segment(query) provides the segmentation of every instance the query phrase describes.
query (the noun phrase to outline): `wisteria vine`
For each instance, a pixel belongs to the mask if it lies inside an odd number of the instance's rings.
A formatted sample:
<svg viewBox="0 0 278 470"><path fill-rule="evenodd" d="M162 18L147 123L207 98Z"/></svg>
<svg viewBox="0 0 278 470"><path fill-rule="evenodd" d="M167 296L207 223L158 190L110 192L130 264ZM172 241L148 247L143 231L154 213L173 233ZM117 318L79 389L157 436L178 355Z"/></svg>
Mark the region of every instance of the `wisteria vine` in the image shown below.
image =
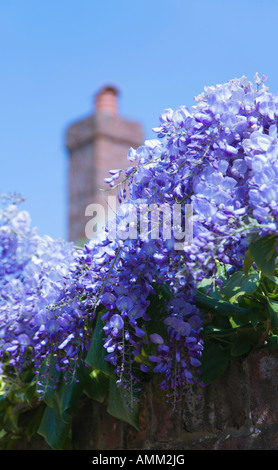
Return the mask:
<svg viewBox="0 0 278 470"><path fill-rule="evenodd" d="M218 263L224 264L230 272L241 268L251 235L277 234L278 200L278 147L277 134L278 112L278 95L271 94L265 84L267 77L259 78L256 73L253 83L242 77L214 87L208 87L195 100L196 104L191 108L180 106L177 110L167 109L161 114L158 127L154 128L156 139L149 140L137 149L131 148L128 154L131 166L124 170L112 170L106 181L110 187L118 187L120 210L116 217L117 235L106 226L99 237L90 241L80 250L70 243L39 236L31 227L28 214L12 202L3 207L0 217L0 253L1 261L0 292L0 357L3 371L5 367L22 369L32 363L38 376L38 384L48 358L54 358L57 370L70 371L86 358L98 314L103 322L104 346L106 353L106 361L112 365L118 384L129 389L140 390L140 375L151 371L162 375L161 388L172 391L176 398L180 396L185 385L197 383L202 386L201 366L203 347L203 316L196 306L195 297L197 286L204 278L215 276L215 282L222 283L216 275ZM165 239L160 226L159 237L153 238L151 232L138 230L138 210L143 206L160 208L166 204L172 208L178 204L181 209L181 223L186 222L186 205L192 205L192 238L183 240L182 249L176 249L175 233ZM156 330L150 331L150 297L157 295L156 286L167 288L168 297L165 316L161 320L165 328L165 336ZM132 221L137 237L128 237ZM149 344L154 348L152 354L143 355Z"/></svg>

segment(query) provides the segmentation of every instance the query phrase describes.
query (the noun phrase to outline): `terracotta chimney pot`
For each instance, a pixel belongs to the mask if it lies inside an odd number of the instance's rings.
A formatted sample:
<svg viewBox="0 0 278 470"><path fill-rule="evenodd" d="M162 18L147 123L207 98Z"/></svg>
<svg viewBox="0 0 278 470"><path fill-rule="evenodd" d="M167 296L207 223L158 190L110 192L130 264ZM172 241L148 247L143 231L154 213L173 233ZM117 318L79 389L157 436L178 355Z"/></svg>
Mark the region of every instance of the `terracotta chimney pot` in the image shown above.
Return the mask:
<svg viewBox="0 0 278 470"><path fill-rule="evenodd" d="M111 115L117 115L118 111L118 102L117 98L119 93L118 89L113 86L104 86L97 94L95 100L96 112L99 112Z"/></svg>

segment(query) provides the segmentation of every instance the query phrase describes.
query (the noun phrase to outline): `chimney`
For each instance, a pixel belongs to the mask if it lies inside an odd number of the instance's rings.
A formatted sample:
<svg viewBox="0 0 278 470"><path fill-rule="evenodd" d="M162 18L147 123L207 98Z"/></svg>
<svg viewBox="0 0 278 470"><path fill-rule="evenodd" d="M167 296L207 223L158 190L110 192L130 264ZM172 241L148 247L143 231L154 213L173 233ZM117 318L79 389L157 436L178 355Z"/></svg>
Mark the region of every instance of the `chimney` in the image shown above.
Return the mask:
<svg viewBox="0 0 278 470"><path fill-rule="evenodd" d="M89 220L85 210L89 205L97 203L103 207L104 212L108 215L108 195L117 196L117 188L110 188L108 192L99 191L110 187L103 180L111 176L109 170L116 168L125 168L130 166L130 161L126 158L130 147L137 148L144 142L143 127L137 122L126 119L119 115L118 102L119 89L110 83L100 88L98 93L94 94L94 109L93 114L76 122L69 126L66 136L66 144L69 154L69 172L68 191L69 203L68 226L68 239L77 243L81 240L86 240L85 228Z"/></svg>
<svg viewBox="0 0 278 470"><path fill-rule="evenodd" d="M99 112L114 116L118 115L117 114L118 108L118 104L117 99L119 92L119 90L113 86L104 86L97 94L95 100L96 112L98 113Z"/></svg>

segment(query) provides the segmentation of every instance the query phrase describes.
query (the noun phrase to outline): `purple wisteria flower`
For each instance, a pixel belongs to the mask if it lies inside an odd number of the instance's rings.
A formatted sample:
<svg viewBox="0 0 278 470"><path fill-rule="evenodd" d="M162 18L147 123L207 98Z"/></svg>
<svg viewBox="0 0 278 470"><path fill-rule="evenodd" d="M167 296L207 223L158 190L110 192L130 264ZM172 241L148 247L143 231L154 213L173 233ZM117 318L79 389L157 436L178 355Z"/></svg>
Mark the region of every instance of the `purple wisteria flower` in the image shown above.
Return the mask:
<svg viewBox="0 0 278 470"><path fill-rule="evenodd" d="M127 388L140 387L140 374L151 370L161 375L161 387L173 392L175 399L182 396L182 390L189 384L202 384L201 378L203 317L195 305L195 296L198 285L204 278L216 275L219 262L231 269L241 269L250 234L277 234L278 210L278 96L271 94L265 85L266 77L259 78L256 73L253 84L245 77L234 79L224 84L205 88L191 108L184 106L163 111L154 130L155 138L147 141L137 149L130 149L127 157L134 167L111 170L106 182L110 187L119 186L120 211L116 216L117 232L106 227L98 238L88 242L81 251L76 252L71 244L40 236L31 228L29 215L13 204L4 208L0 214L0 358L4 364L8 360L10 366L22 368L32 360L38 372L47 357L55 357L58 370L67 370L71 361L78 362L89 346L98 312L104 324L103 333L107 361L111 364L120 384ZM162 208L166 204L172 209L178 205L181 209L180 228L185 224L187 216L185 205L192 205L192 238L184 239L177 250L174 230L170 231L170 237L164 237L159 221L156 225L158 236L154 237L148 225L153 213L153 208ZM168 294L163 311L153 311L151 300L156 294L156 286L166 287ZM138 222L137 216L144 204L149 210ZM165 336L155 329L158 321L166 331ZM117 183L122 175L128 188ZM127 188L129 197L126 201Z"/></svg>
<svg viewBox="0 0 278 470"><path fill-rule="evenodd" d="M66 243L60 240L56 241L47 236L41 238L35 229L31 229L31 220L29 215L26 211L20 210L17 204L12 203L2 206L0 222L0 253L2 269L0 275L0 361L8 361L9 365L23 370L32 360L36 369L40 369L45 359L52 354L57 354L58 349L62 350L61 358L69 354L68 344L78 343L82 330L80 323L80 315L76 309L53 309L52 305L58 302L72 282L71 273L75 266L75 250L72 243ZM71 333L73 338L68 338ZM74 346L70 352L71 356Z"/></svg>

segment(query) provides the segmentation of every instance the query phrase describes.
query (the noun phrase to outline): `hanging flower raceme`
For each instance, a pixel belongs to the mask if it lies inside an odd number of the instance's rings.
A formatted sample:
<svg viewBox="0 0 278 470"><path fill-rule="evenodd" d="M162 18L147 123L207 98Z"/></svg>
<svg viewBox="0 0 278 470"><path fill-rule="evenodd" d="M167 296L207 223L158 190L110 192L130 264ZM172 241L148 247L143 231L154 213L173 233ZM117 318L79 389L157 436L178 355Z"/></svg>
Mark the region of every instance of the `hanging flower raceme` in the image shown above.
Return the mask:
<svg viewBox="0 0 278 470"><path fill-rule="evenodd" d="M175 299L182 294L184 305L193 305L196 286L204 278L216 272L218 262L224 263L230 269L241 269L248 242L248 236L253 232L267 234L276 230L276 166L278 97L270 95L264 84L266 77L260 79L256 76L254 85L245 78L236 79L220 86L207 88L203 94L196 98L196 105L192 109L182 106L175 111L168 109L160 116L160 126L154 129L158 138L144 144L136 150L131 148L128 157L132 163L137 161L137 166L128 169L130 199L135 204L142 201L150 207L160 207L167 203L172 209L176 205L190 204L193 208L193 237L180 250L176 250L173 238L165 240L160 235L159 242L153 243L146 239L146 233L137 239L137 249L131 249L123 272L124 282L130 279L129 288L134 281L141 285L146 269L149 276L148 283L167 283ZM157 346L157 355L151 358L156 365L153 371L163 373L167 378L162 387L184 382L191 383L196 375L189 370L200 366L202 347L202 323L200 313L196 314L199 319L198 328L194 330L184 327L184 320L177 310L164 320L168 327L169 338ZM151 245L154 251L149 253L146 262L141 264L138 254ZM129 247L134 245L134 241L129 241Z"/></svg>
<svg viewBox="0 0 278 470"><path fill-rule="evenodd" d="M64 361L66 356L73 357L74 347L69 351L67 347L67 340L71 334L79 345L82 334L82 327L80 323L81 313L78 308L68 307L63 310L52 308L64 294L72 282L71 273L75 265L75 251L72 244L53 240L48 236L40 237L35 229L31 228L30 216L27 212L19 209L18 205L13 202L3 206L0 222L1 271L0 282L0 359L4 362L8 360L9 365L23 370L31 361L39 371L45 358L52 354L57 354L57 367L59 362L57 353L61 351L60 357Z"/></svg>

